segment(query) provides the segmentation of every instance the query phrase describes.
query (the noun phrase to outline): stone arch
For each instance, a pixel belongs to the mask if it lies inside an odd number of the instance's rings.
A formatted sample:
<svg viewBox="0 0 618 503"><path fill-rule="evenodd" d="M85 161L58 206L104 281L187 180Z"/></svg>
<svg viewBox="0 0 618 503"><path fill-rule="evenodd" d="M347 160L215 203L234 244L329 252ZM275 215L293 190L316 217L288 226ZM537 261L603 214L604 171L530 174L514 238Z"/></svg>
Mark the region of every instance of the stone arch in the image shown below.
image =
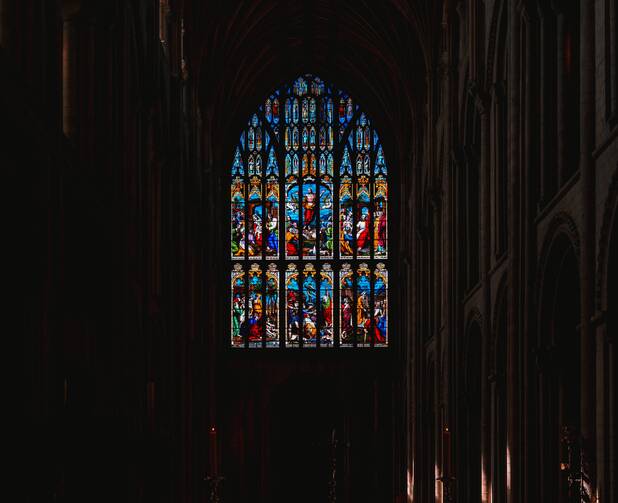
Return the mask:
<svg viewBox="0 0 618 503"><path fill-rule="evenodd" d="M566 436L577 438L580 426L580 363L579 359L580 297L579 240L575 225L567 215L561 213L553 221L547 234L541 257L539 282L538 317L536 349L538 394L536 406L538 433L540 444L538 463L538 498L542 500L555 498L559 501L567 501L568 485L560 466ZM576 471L578 466L571 466Z"/></svg>

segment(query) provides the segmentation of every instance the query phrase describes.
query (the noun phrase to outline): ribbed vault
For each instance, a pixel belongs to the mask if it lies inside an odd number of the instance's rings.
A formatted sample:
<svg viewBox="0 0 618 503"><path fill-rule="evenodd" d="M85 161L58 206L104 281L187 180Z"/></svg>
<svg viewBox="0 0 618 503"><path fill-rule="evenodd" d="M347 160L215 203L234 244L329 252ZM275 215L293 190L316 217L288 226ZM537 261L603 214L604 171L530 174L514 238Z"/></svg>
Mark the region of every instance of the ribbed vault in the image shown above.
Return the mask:
<svg viewBox="0 0 618 503"><path fill-rule="evenodd" d="M433 47L425 40L432 24L439 19L442 3L428 0L350 1L321 0L288 2L264 0L249 2L186 2L185 14L189 56L195 74L199 80L200 98L204 120L216 120L212 141L229 151L249 113L278 85L308 71L331 81L350 93L370 114L380 129L387 131L400 155L406 155L415 124L422 124L423 109L428 55L423 52L423 47Z"/></svg>

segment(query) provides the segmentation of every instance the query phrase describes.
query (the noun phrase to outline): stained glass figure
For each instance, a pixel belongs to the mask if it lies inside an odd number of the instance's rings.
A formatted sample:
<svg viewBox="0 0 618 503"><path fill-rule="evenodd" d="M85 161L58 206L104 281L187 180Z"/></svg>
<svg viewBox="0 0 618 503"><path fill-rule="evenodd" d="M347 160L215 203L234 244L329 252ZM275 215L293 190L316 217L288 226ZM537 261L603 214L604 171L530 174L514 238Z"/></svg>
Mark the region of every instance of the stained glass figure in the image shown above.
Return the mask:
<svg viewBox="0 0 618 503"><path fill-rule="evenodd" d="M231 346L236 348L315 347L386 347L388 343L388 171L382 142L370 119L347 94L334 88L315 76L305 75L274 91L249 118L233 153L230 170L230 241L231 287L230 302Z"/></svg>
<svg viewBox="0 0 618 503"><path fill-rule="evenodd" d="M340 227L339 231L340 239L340 255L343 257L352 257L354 253L355 232L354 227L352 187L352 182L349 177L345 176L340 180L339 203L340 210L339 213L339 219Z"/></svg>
<svg viewBox="0 0 618 503"><path fill-rule="evenodd" d="M323 125L320 129L319 136L319 145L322 150L326 148L326 130L324 126Z"/></svg>
<svg viewBox="0 0 618 503"><path fill-rule="evenodd" d="M357 258L369 258L370 252L372 230L371 225L370 197L369 188L369 179L365 176L360 176L357 184L356 223L356 232Z"/></svg>
<svg viewBox="0 0 618 503"><path fill-rule="evenodd" d="M303 321L303 336L302 345L306 347L315 346L317 337L317 294L316 273L313 264L309 263L305 265L303 273L303 295L302 293L303 307L302 311Z"/></svg>
<svg viewBox="0 0 618 503"><path fill-rule="evenodd" d="M333 120L333 102L332 98L328 97L330 98L326 98L326 121L328 124L332 124Z"/></svg>
<svg viewBox="0 0 618 503"><path fill-rule="evenodd" d="M373 323L374 331L374 344L377 346L387 346L388 342L388 275L386 267L384 263L378 263L375 270L373 287L374 291L374 319Z"/></svg>
<svg viewBox="0 0 618 503"><path fill-rule="evenodd" d="M320 219L320 256L323 258L333 258L333 207L332 184L329 177L325 177L320 186L320 201L319 205L320 211L319 215Z"/></svg>
<svg viewBox="0 0 618 503"><path fill-rule="evenodd" d="M266 191L265 216L266 217L264 235L266 258L270 259L274 259L278 258L279 244L279 183L278 178L274 176L270 176L267 180Z"/></svg>
<svg viewBox="0 0 618 503"><path fill-rule="evenodd" d="M231 197L232 201L231 208L231 254L233 259L244 259L245 251L245 186L241 178L235 177L232 182Z"/></svg>
<svg viewBox="0 0 618 503"><path fill-rule="evenodd" d="M248 147L249 151L253 151L255 147L255 132L253 128L251 127L248 132Z"/></svg>
<svg viewBox="0 0 618 503"><path fill-rule="evenodd" d="M265 341L267 347L279 347L279 273L276 264L270 263L266 275L265 312Z"/></svg>
<svg viewBox="0 0 618 503"><path fill-rule="evenodd" d="M333 316L334 305L333 292L333 273L330 264L324 264L320 276L320 290L319 294L320 298L319 334L320 342L320 346L325 347L331 347L334 343Z"/></svg>
<svg viewBox="0 0 618 503"><path fill-rule="evenodd" d="M316 257L316 252L317 223L318 217L318 209L317 190L316 185L313 179L309 177L303 184L302 215L302 223L303 253L303 257Z"/></svg>
<svg viewBox="0 0 618 503"><path fill-rule="evenodd" d="M340 338L342 346L350 346L354 344L354 321L355 317L354 284L353 273L350 264L344 263L342 266L340 276Z"/></svg>
<svg viewBox="0 0 618 503"><path fill-rule="evenodd" d="M374 195L374 256L377 258L387 258L387 206L388 194L386 178L381 176L376 178L375 182Z"/></svg>
<svg viewBox="0 0 618 503"><path fill-rule="evenodd" d="M356 340L357 346L367 346L371 345L371 313L370 309L371 287L370 271L367 264L363 263L358 267L356 282L357 293L356 308Z"/></svg>
<svg viewBox="0 0 618 503"><path fill-rule="evenodd" d="M255 176L250 179L250 186L248 210L248 222L247 243L248 253L250 258L260 258L262 249L262 231L263 209L261 195L261 181L259 177Z"/></svg>
<svg viewBox="0 0 618 503"><path fill-rule="evenodd" d="M255 132L255 136L256 148L259 152L260 151L262 147L262 136L261 129L259 128L257 128Z"/></svg>
<svg viewBox="0 0 618 503"><path fill-rule="evenodd" d="M232 173L233 176L243 176L244 174L244 166L240 152L240 149L237 148L236 151L233 164Z"/></svg>
<svg viewBox="0 0 618 503"><path fill-rule="evenodd" d="M276 157L274 148L271 148L269 153L268 162L266 173L266 175L273 175L277 176L278 174L278 169Z"/></svg>
<svg viewBox="0 0 618 503"><path fill-rule="evenodd" d="M319 171L320 175L326 174L326 156L323 152L321 155L320 153L319 167Z"/></svg>
<svg viewBox="0 0 618 503"><path fill-rule="evenodd" d="M231 276L231 302L232 306L231 313L231 341L232 347L244 347L244 337L246 333L245 313L246 307L246 293L245 276L241 264L234 264L233 270Z"/></svg>
<svg viewBox="0 0 618 503"><path fill-rule="evenodd" d="M349 153L347 145L344 149L343 158L341 164L340 174L343 175L352 175L352 168Z"/></svg>
<svg viewBox="0 0 618 503"><path fill-rule="evenodd" d="M279 123L279 102L278 98L273 99L272 110L272 121L275 125Z"/></svg>
<svg viewBox="0 0 618 503"><path fill-rule="evenodd" d="M310 98L309 103L309 122L314 123L316 120L316 102L315 98Z"/></svg>
<svg viewBox="0 0 618 503"><path fill-rule="evenodd" d="M286 258L293 259L300 257L300 236L299 232L300 226L300 218L298 194L298 185L294 181L294 177L291 177L291 182L286 183L286 196L285 200L286 222L286 234L285 238L286 244Z"/></svg>
<svg viewBox="0 0 618 503"><path fill-rule="evenodd" d="M288 264L285 283L286 287L286 346L290 347L299 346L302 320L300 314L300 304L301 302L297 266L294 263Z"/></svg>
<svg viewBox="0 0 618 503"><path fill-rule="evenodd" d="M263 283L262 272L258 264L252 264L249 273L248 281L249 285L248 308L248 323L247 327L249 347L261 347L264 331Z"/></svg>

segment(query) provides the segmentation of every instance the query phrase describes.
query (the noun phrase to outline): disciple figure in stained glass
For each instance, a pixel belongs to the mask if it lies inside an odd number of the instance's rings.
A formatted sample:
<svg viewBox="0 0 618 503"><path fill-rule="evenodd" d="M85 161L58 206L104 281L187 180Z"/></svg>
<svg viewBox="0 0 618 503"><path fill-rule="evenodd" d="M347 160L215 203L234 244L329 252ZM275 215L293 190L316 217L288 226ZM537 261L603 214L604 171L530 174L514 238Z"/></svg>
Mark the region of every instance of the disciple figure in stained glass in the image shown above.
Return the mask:
<svg viewBox="0 0 618 503"><path fill-rule="evenodd" d="M342 265L340 280L340 319L341 341L341 346L351 346L354 342L354 312L355 302L353 273L350 264L346 263Z"/></svg>
<svg viewBox="0 0 618 503"><path fill-rule="evenodd" d="M370 310L371 288L370 271L367 264L363 263L358 267L356 282L357 291L356 310L356 321L357 325L356 340L358 346L367 346L371 344L371 314Z"/></svg>
<svg viewBox="0 0 618 503"><path fill-rule="evenodd" d="M332 184L327 176L320 186L320 205L319 209L320 223L320 256L323 258L332 258L333 254L333 207Z"/></svg>
<svg viewBox="0 0 618 503"><path fill-rule="evenodd" d="M334 345L333 316L333 309L334 305L333 292L333 273L330 264L324 264L320 276L320 310L319 325L320 345L328 347Z"/></svg>
<svg viewBox="0 0 618 503"><path fill-rule="evenodd" d="M231 302L232 306L231 313L231 342L233 347L242 347L244 344L245 315L246 300L245 283L245 276L241 264L234 264L231 279Z"/></svg>
<svg viewBox="0 0 618 503"><path fill-rule="evenodd" d="M378 263L375 270L373 287L374 291L374 318L373 322L374 332L374 344L378 346L386 346L388 341L387 336L388 332L387 328L388 324L388 275L386 267L384 263Z"/></svg>
<svg viewBox="0 0 618 503"><path fill-rule="evenodd" d="M286 345L290 347L299 346L302 323L300 309L301 297L300 293L298 272L296 264L289 264L286 273L286 278L285 282L286 288L286 332L285 337L286 341Z"/></svg>
<svg viewBox="0 0 618 503"><path fill-rule="evenodd" d="M303 320L303 346L307 347L316 345L318 317L317 300L316 272L313 264L310 263L305 265L303 273L303 287L302 302L303 308L302 312Z"/></svg>
<svg viewBox="0 0 618 503"><path fill-rule="evenodd" d="M263 318L264 314L263 291L263 281L261 267L257 264L252 264L249 272L249 276L248 280L249 284L248 309L248 327L247 325L249 347L261 347L264 327Z"/></svg>
<svg viewBox="0 0 618 503"><path fill-rule="evenodd" d="M293 177L291 177L291 182L286 183L286 197L285 201L286 215L286 233L285 237L286 247L286 257L290 259L299 257L300 244L299 227L299 220L300 216L298 196L298 186L295 182Z"/></svg>
<svg viewBox="0 0 618 503"><path fill-rule="evenodd" d="M279 274L276 264L270 263L266 275L265 306L265 341L267 347L277 347L279 344Z"/></svg>

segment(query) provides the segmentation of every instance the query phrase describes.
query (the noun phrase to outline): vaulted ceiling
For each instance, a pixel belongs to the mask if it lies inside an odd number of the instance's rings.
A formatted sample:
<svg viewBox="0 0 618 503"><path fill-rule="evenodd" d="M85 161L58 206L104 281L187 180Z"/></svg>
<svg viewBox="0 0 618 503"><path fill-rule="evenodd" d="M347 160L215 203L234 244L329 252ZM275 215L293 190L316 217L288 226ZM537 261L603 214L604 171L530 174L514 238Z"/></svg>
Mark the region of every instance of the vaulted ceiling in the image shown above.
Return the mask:
<svg viewBox="0 0 618 503"><path fill-rule="evenodd" d="M212 140L225 142L232 132L240 130L242 124L259 103L279 85L303 73L314 73L348 91L368 112L380 128L389 128L399 146L408 143L412 130L424 112L427 67L436 59L425 49L437 47L432 38L438 31L443 2L432 0L342 0L284 1L264 0L236 2L185 0L186 51L200 86L200 98L204 120L216 120L216 134L224 135ZM405 134L408 142L401 142Z"/></svg>

